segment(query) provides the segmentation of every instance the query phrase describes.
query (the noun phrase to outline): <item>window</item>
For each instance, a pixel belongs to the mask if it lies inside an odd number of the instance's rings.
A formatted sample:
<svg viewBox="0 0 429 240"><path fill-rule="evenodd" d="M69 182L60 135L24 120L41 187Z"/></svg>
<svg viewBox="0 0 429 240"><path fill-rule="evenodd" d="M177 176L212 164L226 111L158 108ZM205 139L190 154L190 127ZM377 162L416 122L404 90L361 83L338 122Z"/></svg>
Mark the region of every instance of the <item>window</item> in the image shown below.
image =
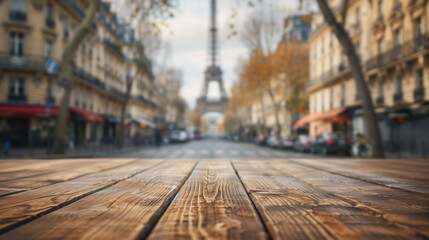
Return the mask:
<svg viewBox="0 0 429 240"><path fill-rule="evenodd" d="M25 96L25 79L23 78L10 78L9 85L9 96L15 97L24 96Z"/></svg>
<svg viewBox="0 0 429 240"><path fill-rule="evenodd" d="M10 1L10 18L14 20L17 20L26 21L25 1L26 0L12 0L14 1Z"/></svg>
<svg viewBox="0 0 429 240"><path fill-rule="evenodd" d="M355 50L359 58L361 57L361 51L360 42L356 42L355 46Z"/></svg>
<svg viewBox="0 0 429 240"><path fill-rule="evenodd" d="M423 39L422 34L423 32L422 19L423 18L419 17L415 20L415 34L416 44L417 44L416 46L419 50L423 45Z"/></svg>
<svg viewBox="0 0 429 240"><path fill-rule="evenodd" d="M79 107L79 93L78 88L75 88L74 93L75 107Z"/></svg>
<svg viewBox="0 0 429 240"><path fill-rule="evenodd" d="M378 4L378 15L379 21L382 21L383 19L383 2L384 1L380 0Z"/></svg>
<svg viewBox="0 0 429 240"><path fill-rule="evenodd" d="M23 57L24 55L24 34L22 33L11 32L10 35L10 47L9 45L10 51L10 56L17 57Z"/></svg>
<svg viewBox="0 0 429 240"><path fill-rule="evenodd" d="M423 88L423 71L422 69L418 69L415 73L415 89L418 90L422 90Z"/></svg>
<svg viewBox="0 0 429 240"><path fill-rule="evenodd" d="M379 81L378 84L378 98L383 98L384 94L384 85L383 81Z"/></svg>
<svg viewBox="0 0 429 240"><path fill-rule="evenodd" d="M46 8L46 26L51 28L55 28L54 14L53 7L52 3L47 3Z"/></svg>
<svg viewBox="0 0 429 240"><path fill-rule="evenodd" d="M82 90L82 105L85 110L86 106L87 95L85 90Z"/></svg>
<svg viewBox="0 0 429 240"><path fill-rule="evenodd" d="M55 100L54 101L55 97L55 84L54 80L51 79L49 82L47 96L47 102L49 102L53 104Z"/></svg>
<svg viewBox="0 0 429 240"><path fill-rule="evenodd" d="M355 28L358 29L359 29L360 25L360 9L358 6L355 11Z"/></svg>
<svg viewBox="0 0 429 240"><path fill-rule="evenodd" d="M45 58L50 59L53 57L53 44L52 40L47 40L45 41L45 45L44 54Z"/></svg>
<svg viewBox="0 0 429 240"><path fill-rule="evenodd" d="M345 101L346 91L344 83L341 87L341 106L344 106L345 105Z"/></svg>
<svg viewBox="0 0 429 240"><path fill-rule="evenodd" d="M383 39L380 39L378 43L378 63L381 64L383 63L383 58L384 48Z"/></svg>
<svg viewBox="0 0 429 240"><path fill-rule="evenodd" d="M89 105L91 112L93 110L94 106L94 94L90 94L90 107Z"/></svg>
<svg viewBox="0 0 429 240"><path fill-rule="evenodd" d="M401 94L402 92L402 77L400 76L396 76L395 81L395 94Z"/></svg>
<svg viewBox="0 0 429 240"><path fill-rule="evenodd" d="M66 17L63 22L63 30L64 37L66 40L69 36L69 19Z"/></svg>

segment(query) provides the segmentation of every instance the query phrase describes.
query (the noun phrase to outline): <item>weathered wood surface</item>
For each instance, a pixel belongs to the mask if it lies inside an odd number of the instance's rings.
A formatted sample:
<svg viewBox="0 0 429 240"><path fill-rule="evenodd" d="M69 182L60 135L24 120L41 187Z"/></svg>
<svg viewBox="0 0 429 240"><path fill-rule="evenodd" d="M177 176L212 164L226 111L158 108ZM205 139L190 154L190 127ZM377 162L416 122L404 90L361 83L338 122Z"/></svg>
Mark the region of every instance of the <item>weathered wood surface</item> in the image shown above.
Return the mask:
<svg viewBox="0 0 429 240"><path fill-rule="evenodd" d="M158 240L179 238L186 239L266 239L265 231L242 184L238 178L228 160L206 160L200 162L181 190L159 222L149 238Z"/></svg>
<svg viewBox="0 0 429 240"><path fill-rule="evenodd" d="M31 234L31 239L74 239L78 238L89 239L119 239L134 239L140 236L146 236L155 224L163 211L164 211L194 167L196 160L181 160L176 162L166 162L157 166L118 183L108 188L90 195L79 201L44 216L21 227L11 231L0 237L6 239L24 239Z"/></svg>
<svg viewBox="0 0 429 240"><path fill-rule="evenodd" d="M367 238L378 239L383 238L396 239L406 239L415 237L414 233L403 229L389 222L367 210L327 192L312 186L292 176L285 171L276 167L278 163L269 161L244 161L234 160L234 165L246 188L265 222L270 233L275 239L334 239L339 238L344 239Z"/></svg>
<svg viewBox="0 0 429 240"><path fill-rule="evenodd" d="M83 162L79 165L64 169L60 169L54 172L48 172L44 174L40 174L35 176L31 176L14 180L0 182L0 197L36 188L53 184L70 180L96 172L108 170L116 167L120 165L124 164L124 161L106 160L100 160L96 161L92 160L87 161L89 162Z"/></svg>
<svg viewBox="0 0 429 240"><path fill-rule="evenodd" d="M132 160L119 160L124 163L117 168L103 172L99 172L80 178L69 181L56 184L0 198L0 233L9 229L27 222L32 219L34 219L41 215L52 211L59 207L63 206L96 192L113 185L159 163L159 161L146 161L143 163L138 161L130 162Z"/></svg>
<svg viewBox="0 0 429 240"><path fill-rule="evenodd" d="M0 239L187 239L384 239L429 239L429 161L417 160L329 159L211 160L165 160L102 159L76 159L70 160L0 160Z"/></svg>

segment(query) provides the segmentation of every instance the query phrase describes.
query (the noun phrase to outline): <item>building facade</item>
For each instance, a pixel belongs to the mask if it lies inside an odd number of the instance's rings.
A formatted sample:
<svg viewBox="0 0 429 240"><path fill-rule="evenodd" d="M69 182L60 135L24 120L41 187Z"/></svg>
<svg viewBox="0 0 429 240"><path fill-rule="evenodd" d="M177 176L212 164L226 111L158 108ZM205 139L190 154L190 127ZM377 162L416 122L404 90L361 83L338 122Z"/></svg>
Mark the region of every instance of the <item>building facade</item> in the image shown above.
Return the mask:
<svg viewBox="0 0 429 240"><path fill-rule="evenodd" d="M8 126L12 134L12 146L49 146L52 139L59 103L64 92L61 82L61 78L57 73L49 74L46 70L46 65L49 60L55 60L60 66L63 50L74 34L79 24L83 20L88 1L50 1L9 0L0 2L0 61L0 126ZM133 31L112 12L108 3L102 3L96 18L92 24L90 32L79 47L74 60L72 93L70 104L71 110L67 134L70 145L84 145L116 142L122 108L125 102L127 81L133 81L131 106L127 108L127 117L131 123L137 118L143 117L152 120L157 107L151 93L153 83L145 68L150 68L150 61L142 59L137 52ZM134 132L129 132L129 137L133 137Z"/></svg>
<svg viewBox="0 0 429 240"><path fill-rule="evenodd" d="M427 57L429 45L427 34L429 5L427 1L403 0L390 1L384 0L353 0L348 3L344 25L351 39L360 58L379 121L384 145L387 151L400 151L420 154L424 151L429 119L427 108L429 97L428 92L429 82ZM362 113L361 102L343 50L330 29L324 21L323 17L320 13L312 19L312 32L309 40L310 46L310 81L308 85L310 115L300 121L298 125L309 125L311 135L316 136L324 132L332 132L345 137L352 138L358 133L366 131ZM340 20L342 1L331 0L329 5Z"/></svg>

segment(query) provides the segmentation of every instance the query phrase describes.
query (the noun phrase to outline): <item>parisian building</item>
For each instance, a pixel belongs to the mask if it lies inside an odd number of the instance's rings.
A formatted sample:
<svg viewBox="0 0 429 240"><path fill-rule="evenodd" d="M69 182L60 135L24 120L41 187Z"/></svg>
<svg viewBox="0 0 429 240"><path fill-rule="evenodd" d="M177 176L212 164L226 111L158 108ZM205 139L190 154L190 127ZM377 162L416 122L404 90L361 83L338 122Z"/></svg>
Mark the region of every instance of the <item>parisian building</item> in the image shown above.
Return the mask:
<svg viewBox="0 0 429 240"><path fill-rule="evenodd" d="M61 82L61 77L58 73L50 74L46 71L47 61L54 60L61 66L63 50L76 31L79 24L85 16L85 10L88 6L88 1L63 0L59 1L41 0L34 1L26 0L8 0L0 2L0 67L0 128L8 125L12 136L12 147L48 147L51 143L60 101L64 92ZM150 141L156 119L159 113L154 92L154 79L151 73L151 63L140 49L132 29L111 10L109 4L103 2L88 34L78 48L74 61L72 93L70 104L70 119L67 131L68 143L74 146L105 143L116 144L122 108L126 100L126 83L132 82L131 96L128 102L126 121L128 138L132 140Z"/></svg>
<svg viewBox="0 0 429 240"><path fill-rule="evenodd" d="M387 152L403 152L421 155L429 146L428 138L429 126L429 75L428 54L429 45L427 31L429 24L427 14L429 10L429 5L427 1L415 0L354 0L347 3L345 23L341 21L348 33L360 58L362 67L365 73L367 85L370 91L378 119L384 147ZM309 40L310 48L310 79L307 89L309 93L309 115L298 122L296 127L308 126L310 135L315 137L325 132L331 132L344 137L353 138L359 133L366 133L361 101L344 52L329 26L325 22L320 12L313 17L311 35ZM340 19L343 1L337 0L331 0L329 4L334 13Z"/></svg>

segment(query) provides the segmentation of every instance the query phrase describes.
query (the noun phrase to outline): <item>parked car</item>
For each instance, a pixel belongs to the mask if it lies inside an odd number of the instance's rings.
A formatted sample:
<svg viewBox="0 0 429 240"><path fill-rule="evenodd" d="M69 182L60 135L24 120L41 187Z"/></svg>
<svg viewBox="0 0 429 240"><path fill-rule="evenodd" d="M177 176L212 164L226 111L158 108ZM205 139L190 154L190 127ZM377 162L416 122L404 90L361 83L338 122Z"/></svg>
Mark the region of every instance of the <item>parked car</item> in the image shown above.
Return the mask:
<svg viewBox="0 0 429 240"><path fill-rule="evenodd" d="M266 145L270 147L275 148L281 147L281 139L280 137L275 135L271 135L267 140L267 144Z"/></svg>
<svg viewBox="0 0 429 240"><path fill-rule="evenodd" d="M266 141L266 140L265 136L261 134L261 135L256 136L254 142L255 140L255 144L261 145L265 145Z"/></svg>
<svg viewBox="0 0 429 240"><path fill-rule="evenodd" d="M312 147L312 152L315 153L320 153L325 155L342 152L346 154L350 154L350 144L348 140L346 139L338 138L333 135L334 134L328 133L323 133L317 137Z"/></svg>
<svg viewBox="0 0 429 240"><path fill-rule="evenodd" d="M170 142L175 143L182 142L186 142L188 139L188 135L186 131L176 130L175 130L171 132L169 138L170 138Z"/></svg>
<svg viewBox="0 0 429 240"><path fill-rule="evenodd" d="M301 134L303 135L299 135L297 139L295 141L293 145L293 149L298 152L310 152L314 141L314 139L313 139L307 135Z"/></svg>
<svg viewBox="0 0 429 240"><path fill-rule="evenodd" d="M281 147L284 149L293 149L294 142L292 136L288 135L287 135L283 137L282 136L281 143Z"/></svg>

